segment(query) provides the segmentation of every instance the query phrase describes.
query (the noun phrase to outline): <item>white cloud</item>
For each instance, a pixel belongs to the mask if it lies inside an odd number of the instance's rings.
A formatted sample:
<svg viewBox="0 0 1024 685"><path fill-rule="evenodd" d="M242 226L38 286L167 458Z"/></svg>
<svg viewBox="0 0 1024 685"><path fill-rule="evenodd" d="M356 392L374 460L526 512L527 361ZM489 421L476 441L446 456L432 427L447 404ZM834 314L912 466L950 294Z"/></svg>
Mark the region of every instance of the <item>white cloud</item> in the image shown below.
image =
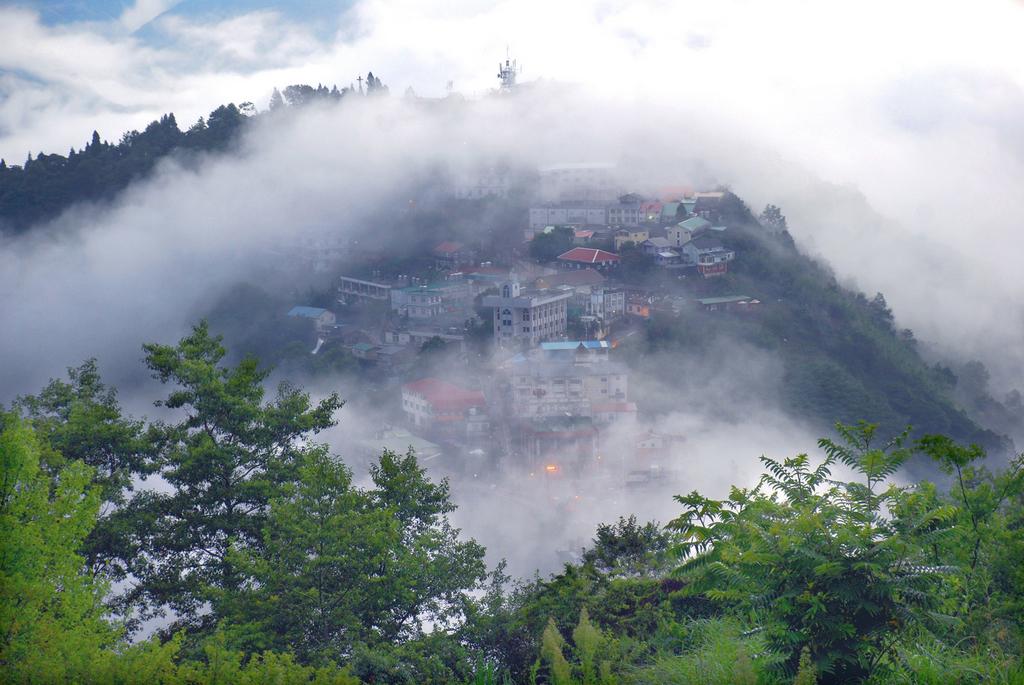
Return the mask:
<svg viewBox="0 0 1024 685"><path fill-rule="evenodd" d="M226 100L265 102L272 87L301 82L346 84L370 68L399 94L410 84L420 95L440 95L449 79L466 95L481 94L494 85L494 65L508 46L525 67L524 77L577 83L618 109L615 117L568 109L564 116L586 122L610 140L621 141L638 132L653 133L654 156L664 161L695 148L709 151L718 179L729 182L755 205L776 200L789 213L794 234L865 290L884 290L901 322L925 337L985 358L1010 386L1024 379L1024 280L1018 276L1015 256L1022 252L1020 188L1024 186L1024 43L1024 6L1011 0L974 4L912 0L903 3L695 2L600 0L595 2L364 0L345 12L336 39L322 43L310 28L273 12L258 12L208 24L165 16L154 24L168 41L155 46L99 24L49 28L24 11L0 8L0 89L0 155L19 162L28 150L59 150L81 145L94 127L111 139L172 109L184 125ZM124 15L142 18L157 11L163 3L142 1Z"/></svg>
<svg viewBox="0 0 1024 685"><path fill-rule="evenodd" d="M181 0L136 0L134 4L124 9L118 21L130 33L135 31L180 3Z"/></svg>

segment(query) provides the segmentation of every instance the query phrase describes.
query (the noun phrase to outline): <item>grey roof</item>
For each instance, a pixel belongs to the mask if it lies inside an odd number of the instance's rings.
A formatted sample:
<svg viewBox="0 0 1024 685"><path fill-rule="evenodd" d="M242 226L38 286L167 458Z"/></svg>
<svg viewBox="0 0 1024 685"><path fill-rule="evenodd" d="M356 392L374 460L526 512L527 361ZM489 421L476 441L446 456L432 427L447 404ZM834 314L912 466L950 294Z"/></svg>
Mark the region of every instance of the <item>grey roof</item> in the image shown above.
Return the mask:
<svg viewBox="0 0 1024 685"><path fill-rule="evenodd" d="M707 250L722 249L723 245L719 239L713 236L705 235L701 235L691 239L687 244L691 244L698 249Z"/></svg>
<svg viewBox="0 0 1024 685"><path fill-rule="evenodd" d="M644 241L658 248L665 248L671 246L671 242L667 238L661 237L654 237Z"/></svg>

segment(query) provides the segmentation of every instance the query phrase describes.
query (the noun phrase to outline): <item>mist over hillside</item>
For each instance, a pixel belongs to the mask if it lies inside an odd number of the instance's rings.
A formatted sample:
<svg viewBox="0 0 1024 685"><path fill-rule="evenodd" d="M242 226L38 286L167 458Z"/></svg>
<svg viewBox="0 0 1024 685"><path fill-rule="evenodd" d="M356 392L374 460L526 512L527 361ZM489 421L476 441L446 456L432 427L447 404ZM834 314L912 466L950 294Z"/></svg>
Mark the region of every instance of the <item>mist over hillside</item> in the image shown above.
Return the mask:
<svg viewBox="0 0 1024 685"><path fill-rule="evenodd" d="M0 517L9 533L0 556L0 680L8 681L439 683L1018 683L1021 673L1024 478L1024 281L1017 272L1024 179L1024 84L1018 43L1024 12L1011 1L978 12L926 4L819 9L784 0L771 8L734 3L477 3L440 8L428 3L144 0L96 3L22 3L0 7L0 392Z"/></svg>
<svg viewBox="0 0 1024 685"><path fill-rule="evenodd" d="M62 370L93 356L132 414L160 418L139 352L144 342L177 340L204 316L224 336L233 359L247 352L278 368L275 374L321 393L339 392L350 404L341 412L342 429L325 433L333 449L353 465L372 457L380 425L404 426L396 380L352 357L351 346L334 341L317 358L308 329L285 323L284 313L295 305L315 303L338 311L340 320L374 329L374 314L338 307L336 275L422 268L437 242L458 239L513 272L527 258L522 229L539 168L566 159L614 160L628 190L653 193L664 187L733 188L740 199L764 192L755 180L748 190L731 182L750 173L749 151L720 131L704 137L699 119L676 121L676 134L631 120L632 111L570 87L535 84L513 93L477 100L347 96L286 91L295 105L246 117L231 104L211 114L206 125L181 132L168 116L116 147L93 140L73 160L98 185L83 194L73 170L39 159L20 177L22 198L47 171L84 201L50 200L59 217L44 224L23 226L7 239L3 289L7 322L2 344L5 399L36 391ZM806 452L835 420L880 422L889 436L912 424L916 433L942 432L983 444L999 460L1021 439L1021 414L982 379L956 384L965 356L947 354L949 342L904 341L888 310L841 290L841 282L856 290L857 279L833 276L823 255L816 264L800 254L816 242L817 223L790 221L793 241L769 238L753 216L740 212L724 239L740 255L724 283L709 281L703 295L747 293L765 300L765 312L753 318L704 314L672 304L635 330L622 329L615 356L631 366L631 395L650 430L686 438L674 449L673 481L621 493L608 473L538 491L497 447L483 469L452 456L429 466L437 475L451 475L466 527L520 573L557 564L603 519L633 513L664 520L673 508L667 493L692 482L711 492L742 479L771 441L777 454ZM472 349L468 368L451 349L429 365L419 361L396 377L408 381L433 373L476 387L504 357L487 347ZM500 166L521 181L511 197L457 200L450 194L460 180ZM494 493L535 513L514 524L515 532L491 525ZM542 503L553 497L572 506L551 511L562 533L532 547L512 542L537 538L526 531L551 529ZM632 452L631 437L605 437L603 452ZM680 285L657 286L648 267L641 281L670 296ZM569 121L561 114L570 106L584 112ZM833 222L831 204L814 215ZM828 198L838 191L819 183L815 186ZM820 299L821 288L835 290L834 300ZM670 116L668 112L646 112L644 120Z"/></svg>

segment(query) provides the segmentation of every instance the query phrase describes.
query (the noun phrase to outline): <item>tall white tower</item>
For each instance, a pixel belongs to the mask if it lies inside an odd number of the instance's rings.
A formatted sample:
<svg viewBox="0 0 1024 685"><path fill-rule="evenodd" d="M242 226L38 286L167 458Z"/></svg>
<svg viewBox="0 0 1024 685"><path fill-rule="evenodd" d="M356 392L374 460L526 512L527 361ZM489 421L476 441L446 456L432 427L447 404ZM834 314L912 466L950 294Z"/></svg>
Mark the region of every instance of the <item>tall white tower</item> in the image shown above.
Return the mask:
<svg viewBox="0 0 1024 685"><path fill-rule="evenodd" d="M511 91L515 87L517 75L520 71L516 60L510 60L507 55L504 65L499 62L499 73L496 75L500 82L499 90L503 92Z"/></svg>

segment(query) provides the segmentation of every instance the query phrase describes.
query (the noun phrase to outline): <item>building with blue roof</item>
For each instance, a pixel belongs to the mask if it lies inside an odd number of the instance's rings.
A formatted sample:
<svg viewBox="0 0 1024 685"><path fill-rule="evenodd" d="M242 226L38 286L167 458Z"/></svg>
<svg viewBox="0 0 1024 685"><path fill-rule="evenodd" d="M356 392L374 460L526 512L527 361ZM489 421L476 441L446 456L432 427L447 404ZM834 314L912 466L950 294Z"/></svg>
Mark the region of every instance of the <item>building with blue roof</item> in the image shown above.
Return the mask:
<svg viewBox="0 0 1024 685"><path fill-rule="evenodd" d="M334 313L323 308L307 306L293 306L288 313L289 317L301 318L313 320L318 330L321 331L335 324L336 318Z"/></svg>

